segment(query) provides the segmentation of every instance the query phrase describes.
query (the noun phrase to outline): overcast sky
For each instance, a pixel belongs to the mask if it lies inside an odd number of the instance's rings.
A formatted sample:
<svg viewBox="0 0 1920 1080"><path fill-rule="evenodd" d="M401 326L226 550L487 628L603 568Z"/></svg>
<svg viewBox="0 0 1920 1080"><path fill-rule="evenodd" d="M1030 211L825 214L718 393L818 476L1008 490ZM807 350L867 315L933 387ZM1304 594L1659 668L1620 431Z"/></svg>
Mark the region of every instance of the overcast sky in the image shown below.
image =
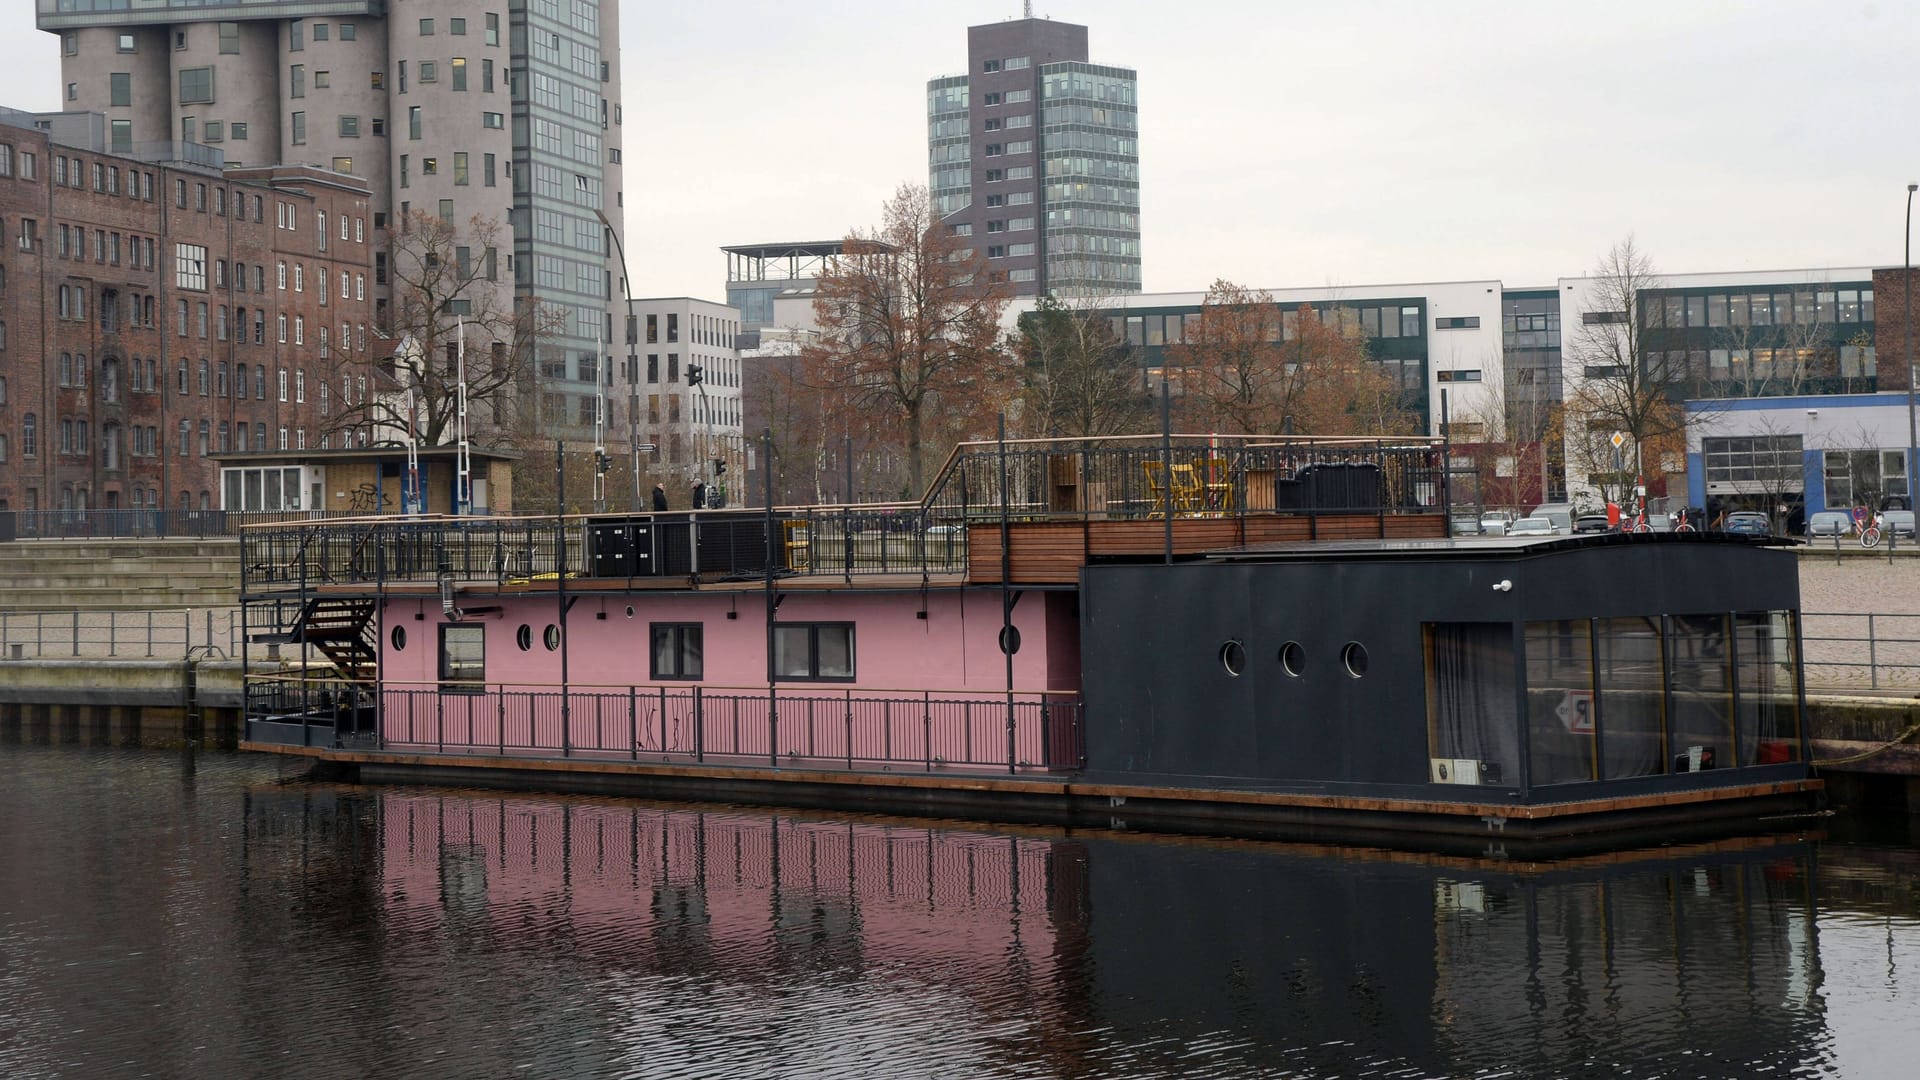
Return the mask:
<svg viewBox="0 0 1920 1080"><path fill-rule="evenodd" d="M1608 0L1598 3L1395 0L1039 0L1036 14L1089 25L1093 60L1139 70L1145 287L1152 291L1201 290L1217 276L1267 288L1497 277L1513 287L1586 272L1609 244L1632 232L1665 272L1900 264L1906 182L1920 179L1920 75L1911 58L1920 37L1920 4L1891 0L1812 4L1749 0ZM924 81L965 68L965 27L1019 14L1011 0L769 0L676 4L626 2L623 21L627 242L637 294L723 297L725 244L825 239L870 223L898 183L925 183ZM4 0L0 23L0 104L42 111L59 106L56 39L34 29L30 0Z"/></svg>

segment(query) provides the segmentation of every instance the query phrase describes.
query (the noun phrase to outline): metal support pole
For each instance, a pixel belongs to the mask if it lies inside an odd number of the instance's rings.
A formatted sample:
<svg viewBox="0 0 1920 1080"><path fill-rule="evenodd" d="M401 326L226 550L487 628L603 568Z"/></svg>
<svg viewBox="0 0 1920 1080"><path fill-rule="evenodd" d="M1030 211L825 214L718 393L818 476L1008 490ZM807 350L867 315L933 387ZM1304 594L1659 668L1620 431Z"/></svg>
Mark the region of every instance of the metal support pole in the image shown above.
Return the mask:
<svg viewBox="0 0 1920 1080"><path fill-rule="evenodd" d="M1905 455L1908 509L1913 509L1916 484L1915 451L1920 444L1920 432L1916 432L1915 387L1915 375L1912 348L1912 294L1911 227L1913 198L1920 185L1909 183L1907 190L1905 232L1903 240L1903 282L1904 306L1902 323L1903 331L1903 358L1908 369L1909 379L1907 406L1909 425L1909 441Z"/></svg>
<svg viewBox="0 0 1920 1080"><path fill-rule="evenodd" d="M1173 498L1171 464L1171 441L1170 392L1166 371L1163 366L1160 401L1162 432L1161 463L1161 499L1164 522L1164 563L1171 566L1173 553Z"/></svg>
<svg viewBox="0 0 1920 1080"><path fill-rule="evenodd" d="M1014 698L1014 654L1018 646L1018 637L1012 621L1013 601L1011 589L1010 522L1008 504L1008 467L1005 416L1003 411L998 418L997 440L1001 510L1000 519L1002 626L999 643L1004 656L1006 687L1006 732L1009 773L1016 772L1016 720Z"/></svg>
<svg viewBox="0 0 1920 1080"><path fill-rule="evenodd" d="M778 766L778 747L777 743L778 713L775 661L775 630L778 602L774 584L774 569L775 553L785 550L776 544L777 524L774 517L772 435L769 427L763 429L761 455L764 496L766 551L764 578L765 624L765 645L768 685L769 758L773 766Z"/></svg>
<svg viewBox="0 0 1920 1080"><path fill-rule="evenodd" d="M563 756L570 756L570 720L569 647L567 627L568 604L566 590L567 564L567 547L565 533L565 492L564 441L556 440L557 497L556 502L556 588L560 642L560 673L562 736L561 740Z"/></svg>

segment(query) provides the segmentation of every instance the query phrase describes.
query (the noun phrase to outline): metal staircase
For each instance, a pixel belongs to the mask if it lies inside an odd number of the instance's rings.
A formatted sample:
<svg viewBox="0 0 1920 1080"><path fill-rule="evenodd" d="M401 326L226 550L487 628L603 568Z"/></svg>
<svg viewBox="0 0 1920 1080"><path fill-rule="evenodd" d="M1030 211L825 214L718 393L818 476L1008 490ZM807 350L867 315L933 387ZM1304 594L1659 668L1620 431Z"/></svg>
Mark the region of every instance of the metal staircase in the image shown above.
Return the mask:
<svg viewBox="0 0 1920 1080"><path fill-rule="evenodd" d="M292 625L280 639L288 643L304 643L317 649L333 663L345 680L371 686L377 681L378 643L373 622L377 604L374 598L332 597L315 596L307 598Z"/></svg>

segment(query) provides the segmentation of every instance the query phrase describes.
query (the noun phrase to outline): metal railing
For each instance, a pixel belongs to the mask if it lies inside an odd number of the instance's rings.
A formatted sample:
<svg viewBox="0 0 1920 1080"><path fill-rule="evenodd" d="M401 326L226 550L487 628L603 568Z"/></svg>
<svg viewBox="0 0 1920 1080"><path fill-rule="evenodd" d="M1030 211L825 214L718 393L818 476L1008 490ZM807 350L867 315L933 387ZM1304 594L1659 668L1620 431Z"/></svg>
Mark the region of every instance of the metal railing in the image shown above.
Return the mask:
<svg viewBox="0 0 1920 1080"><path fill-rule="evenodd" d="M776 510L770 522L763 509L555 518L381 518L244 529L241 538L242 588L252 590L377 582L488 581L503 585L558 577L623 578L700 576L707 580L801 573L832 574L946 573L966 568L965 529L949 524L934 524L918 506L863 506Z"/></svg>
<svg viewBox="0 0 1920 1080"><path fill-rule="evenodd" d="M364 515L339 511L277 511L169 510L158 509L22 510L0 512L0 516L10 515L16 539L226 538L238 535L243 526L251 524L358 518Z"/></svg>
<svg viewBox="0 0 1920 1080"><path fill-rule="evenodd" d="M370 690L333 680L299 681L273 675L248 680L248 717L256 737L285 739L297 729L322 728L319 742L467 755L575 757L932 772L950 768L1012 772L1077 769L1085 763L1081 700L1072 693L820 690L769 693L765 688L635 686L559 689L486 685L469 691L428 687L381 688L377 736L366 723Z"/></svg>
<svg viewBox="0 0 1920 1080"><path fill-rule="evenodd" d="M235 609L167 609L134 611L62 611L0 612L0 659L183 659L191 650L211 648L228 657L238 656L242 625Z"/></svg>
<svg viewBox="0 0 1920 1080"><path fill-rule="evenodd" d="M1806 681L1808 688L1867 690L1920 689L1920 614L1882 613L1806 612L1801 615Z"/></svg>
<svg viewBox="0 0 1920 1080"><path fill-rule="evenodd" d="M1441 443L1425 438L1315 438L1300 436L1188 435L1007 441L1003 468L1000 443L975 442L959 445L932 484L924 503L931 521L977 521L999 515L1003 504L1015 519L1119 519L1176 516L1230 516L1247 513L1348 514L1440 513L1443 505Z"/></svg>

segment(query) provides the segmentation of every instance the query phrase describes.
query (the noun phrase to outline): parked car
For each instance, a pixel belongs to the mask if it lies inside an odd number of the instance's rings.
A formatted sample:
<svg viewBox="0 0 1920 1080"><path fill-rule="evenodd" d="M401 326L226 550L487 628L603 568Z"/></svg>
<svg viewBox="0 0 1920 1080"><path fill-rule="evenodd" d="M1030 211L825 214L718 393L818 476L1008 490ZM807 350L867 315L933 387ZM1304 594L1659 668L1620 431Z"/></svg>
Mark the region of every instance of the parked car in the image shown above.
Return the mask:
<svg viewBox="0 0 1920 1080"><path fill-rule="evenodd" d="M1490 511L1482 514L1480 520L1480 530L1483 534L1497 536L1506 534L1513 519L1509 514L1503 511Z"/></svg>
<svg viewBox="0 0 1920 1080"><path fill-rule="evenodd" d="M1602 514L1580 515L1576 520L1572 531L1576 534L1602 533L1610 531L1612 527L1606 515Z"/></svg>
<svg viewBox="0 0 1920 1080"><path fill-rule="evenodd" d="M1772 535L1771 526L1768 515L1757 512L1734 512L1726 515L1723 531L1728 534L1750 536L1767 537Z"/></svg>
<svg viewBox="0 0 1920 1080"><path fill-rule="evenodd" d="M1911 510L1897 509L1889 509L1882 512L1880 524L1883 533L1911 539L1915 534L1915 512Z"/></svg>
<svg viewBox="0 0 1920 1080"><path fill-rule="evenodd" d="M1560 534L1560 529L1552 520L1542 517L1528 517L1515 522L1508 528L1506 534L1512 536L1555 536Z"/></svg>
<svg viewBox="0 0 1920 1080"><path fill-rule="evenodd" d="M1809 537L1834 536L1846 536L1852 531L1852 517L1848 511L1820 511L1812 515L1808 521L1806 533Z"/></svg>

